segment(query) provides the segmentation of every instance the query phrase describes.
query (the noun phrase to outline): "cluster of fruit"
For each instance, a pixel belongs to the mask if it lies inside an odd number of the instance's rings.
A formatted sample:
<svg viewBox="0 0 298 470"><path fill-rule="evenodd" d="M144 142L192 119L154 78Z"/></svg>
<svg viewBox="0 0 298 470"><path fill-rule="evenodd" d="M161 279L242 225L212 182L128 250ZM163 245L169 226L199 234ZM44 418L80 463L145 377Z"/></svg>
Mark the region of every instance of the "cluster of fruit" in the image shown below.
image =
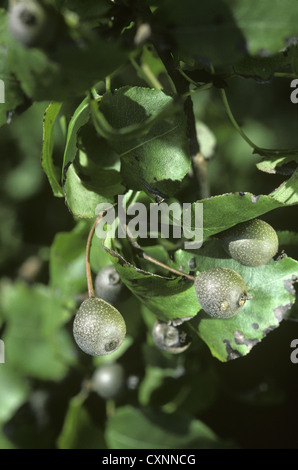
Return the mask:
<svg viewBox="0 0 298 470"><path fill-rule="evenodd" d="M114 266L110 265L102 269L97 275L95 281L95 288L96 296L91 296L82 303L74 319L73 330L75 341L81 349L88 354L96 356L106 355L116 350L121 345L126 333L126 326L123 317L114 305L125 297L127 290ZM222 267L218 267L199 273L194 279L194 288L199 302L204 311L211 316L219 318L230 318L239 312L249 298L247 292L247 287L242 277L234 270ZM268 263L277 252L278 248L278 238L274 229L264 221L257 218L237 225L221 234L221 241L227 254L241 264L250 267L257 267ZM177 325L156 320L152 334L154 342L160 349L175 354L185 351L191 343L191 338L183 325Z"/></svg>

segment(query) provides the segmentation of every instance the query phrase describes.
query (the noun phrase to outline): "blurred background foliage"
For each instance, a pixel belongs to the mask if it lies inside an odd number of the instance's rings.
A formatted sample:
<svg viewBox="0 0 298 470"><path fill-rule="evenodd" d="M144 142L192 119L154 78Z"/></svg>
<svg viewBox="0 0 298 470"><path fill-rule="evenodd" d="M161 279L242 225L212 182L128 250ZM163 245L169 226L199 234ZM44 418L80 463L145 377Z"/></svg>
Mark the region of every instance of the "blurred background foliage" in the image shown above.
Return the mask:
<svg viewBox="0 0 298 470"><path fill-rule="evenodd" d="M110 358L90 358L80 352L72 339L72 318L85 287L81 278L86 236L91 223L82 221L78 226L62 199L54 198L46 177L41 168L42 130L43 115L49 103L44 101L32 104L25 112L15 116L10 124L0 128L0 273L0 336L5 342L5 364L0 364L0 448L116 448L146 446L167 448L226 447L259 448L297 448L298 439L297 422L298 364L290 363L291 341L298 336L298 323L286 319L245 357L223 364L213 357L204 343L200 341L183 356L171 356L156 349L151 339L152 316L135 298L124 300L121 310L127 322L128 335L121 353ZM284 181L285 175L263 173L255 165L261 160L234 129L228 119L217 88L193 95L196 120L211 129L211 145L208 175L212 195L247 191L256 194L268 194ZM290 102L290 78L273 78L263 83L239 77L227 79L226 91L233 113L253 142L261 147L298 147L298 106ZM59 290L59 280L50 271L50 265L59 272L59 250L64 250L69 241L62 241L63 233L76 230L77 249L81 257L77 263L67 266L77 284L77 298ZM125 391L113 401L102 398L94 388L93 373L101 365L115 361L122 366L125 374ZM277 230L297 231L297 208L293 206L272 211L263 217ZM126 64L113 78L113 86L117 88L126 84L146 86L131 64ZM61 162L65 144L62 132L57 127L54 152L54 158ZM298 246L296 237L288 248L287 255L298 259ZM70 113L79 103L68 101ZM297 303L290 316L298 318ZM107 263L103 253L98 265ZM130 441L127 445L124 438L128 433Z"/></svg>

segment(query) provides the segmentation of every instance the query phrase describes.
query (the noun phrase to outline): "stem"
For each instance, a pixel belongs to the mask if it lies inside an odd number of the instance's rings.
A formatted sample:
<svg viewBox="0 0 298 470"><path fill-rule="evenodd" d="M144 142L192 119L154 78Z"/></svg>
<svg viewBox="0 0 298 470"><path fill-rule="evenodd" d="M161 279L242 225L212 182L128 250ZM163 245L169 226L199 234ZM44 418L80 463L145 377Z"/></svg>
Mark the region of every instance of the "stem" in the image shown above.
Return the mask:
<svg viewBox="0 0 298 470"><path fill-rule="evenodd" d="M220 91L225 109L231 122L235 128L241 136L248 144L254 151L252 152L258 154L261 156L267 156L271 157L273 156L277 158L280 156L291 155L293 154L298 155L298 149L294 148L282 149L269 149L260 147L253 143L240 127L235 118L232 112L228 102L226 94L224 89L220 89Z"/></svg>
<svg viewBox="0 0 298 470"><path fill-rule="evenodd" d="M106 415L109 420L115 413L116 408L115 401L111 399L108 399L106 402Z"/></svg>
<svg viewBox="0 0 298 470"><path fill-rule="evenodd" d="M108 75L105 80L106 82L106 92L110 92L111 90L111 79L110 75Z"/></svg>
<svg viewBox="0 0 298 470"><path fill-rule="evenodd" d="M224 89L220 89L220 91L225 108L229 118L231 122L235 128L242 137L248 144L250 147L254 149L255 150L260 148L254 144L248 137L241 128L238 124L232 113L231 109L228 102L226 94Z"/></svg>
<svg viewBox="0 0 298 470"><path fill-rule="evenodd" d="M289 73L279 72L275 72L274 75L274 77L285 78L298 78L298 77L297 73Z"/></svg>
<svg viewBox="0 0 298 470"><path fill-rule="evenodd" d="M88 294L89 298L94 297L95 293L93 285L91 270L90 261L90 253L92 238L98 223L101 219L103 214L99 214L101 215L98 215L92 226L88 236L86 248L85 265L86 263L86 274L88 290Z"/></svg>
<svg viewBox="0 0 298 470"><path fill-rule="evenodd" d="M195 278L194 276L184 273L171 267L152 257L144 252L142 248L135 239L134 239L129 231L128 227L126 225L126 232L129 240L133 247L137 249L140 253L143 258L150 262L179 276L185 277L193 282L194 282Z"/></svg>
<svg viewBox="0 0 298 470"><path fill-rule="evenodd" d="M143 63L141 67L134 58L130 58L131 62L134 67L139 74L141 78L143 78L147 83L150 87L160 90L163 88L161 84L157 78L152 72L148 66L148 65Z"/></svg>
<svg viewBox="0 0 298 470"><path fill-rule="evenodd" d="M205 83L205 84L198 86L197 87L190 90L182 96L186 97L189 96L190 96L196 93L207 90L213 87L213 84L211 83Z"/></svg>
<svg viewBox="0 0 298 470"><path fill-rule="evenodd" d="M179 276L182 276L194 282L195 278L194 276L187 274L173 268L172 268L165 264L150 256L143 251L142 250L142 254L143 258L151 262L156 265L165 269Z"/></svg>

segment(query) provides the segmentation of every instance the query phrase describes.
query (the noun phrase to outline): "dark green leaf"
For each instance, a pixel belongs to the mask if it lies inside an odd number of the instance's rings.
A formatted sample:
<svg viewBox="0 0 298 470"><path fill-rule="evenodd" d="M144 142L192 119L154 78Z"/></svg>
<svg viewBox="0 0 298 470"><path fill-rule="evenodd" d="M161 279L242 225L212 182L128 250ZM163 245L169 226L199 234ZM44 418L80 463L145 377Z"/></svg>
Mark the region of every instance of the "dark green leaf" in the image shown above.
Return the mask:
<svg viewBox="0 0 298 470"><path fill-rule="evenodd" d="M71 399L68 408L64 421L62 430L58 438L57 444L59 449L102 449L106 448L102 431L96 424L92 422L92 418L85 407L84 404L85 397L83 393L76 396Z"/></svg>
<svg viewBox="0 0 298 470"><path fill-rule="evenodd" d="M146 408L137 409L130 406L126 406L117 409L116 413L108 422L106 433L106 440L110 449L196 449L223 448L228 446L207 426L203 422L178 412L174 414L168 414Z"/></svg>
<svg viewBox="0 0 298 470"><path fill-rule="evenodd" d="M145 353L146 372L139 388L139 401L144 406L152 406L171 413L181 410L196 414L205 411L213 404L219 392L219 381L216 373L213 367L209 363L205 368L201 359L200 351L192 344L185 354L187 357L183 362L180 356L168 355L161 351L154 345L145 345L143 349Z"/></svg>
<svg viewBox="0 0 298 470"><path fill-rule="evenodd" d="M29 106L30 102L23 92L17 79L12 72L7 61L7 50L5 46L6 40L6 11L0 8L0 80L4 81L0 85L0 127L6 124L11 119L10 113L23 106L25 108Z"/></svg>
<svg viewBox="0 0 298 470"><path fill-rule="evenodd" d="M69 314L61 304L61 300L55 295L53 291L45 286L37 284L31 287L19 282L15 284L1 284L1 308L5 320L9 320L3 336L7 353L7 360L10 366L22 376L29 376L44 379L58 380L64 377L70 365L74 363L74 349L67 332L62 327L69 318Z"/></svg>
<svg viewBox="0 0 298 470"><path fill-rule="evenodd" d="M197 60L216 65L228 65L236 62L247 53L251 55L262 54L262 55L275 54L286 48L289 38L296 37L298 33L296 19L298 12L298 6L290 0L283 2L276 0L268 0L258 3L252 9L250 3L239 0L212 0L208 2L199 2L195 0L189 0L186 8L184 4L178 0L167 0L161 5L156 14L159 30L175 44L181 59L191 62ZM266 75L266 79L268 74L263 71L262 76ZM255 74L252 67L251 75Z"/></svg>
<svg viewBox="0 0 298 470"><path fill-rule="evenodd" d="M298 169L296 169L292 176L285 182L281 184L281 186L271 193L269 196L273 198L277 201L284 204L289 205L293 205L298 203Z"/></svg>
<svg viewBox="0 0 298 470"><path fill-rule="evenodd" d="M8 63L12 71L21 83L22 90L31 98L38 101L48 100L63 101L85 93L93 86L120 65L126 58L126 54L118 43L109 42L99 38L94 32L86 34L78 30L71 33L77 39L69 38L57 40L56 49L49 55L43 50L35 48L26 48L10 39L9 44Z"/></svg>
<svg viewBox="0 0 298 470"><path fill-rule="evenodd" d="M281 2L278 0L266 0L258 3L251 9L251 4L240 0L232 2L230 7L237 25L242 32L246 40L248 52L253 55L260 54L276 53L285 48L289 38L297 36L298 31L296 19L298 12L298 4L289 0L285 0ZM231 3L227 0L227 4Z"/></svg>
<svg viewBox="0 0 298 470"><path fill-rule="evenodd" d="M89 99L87 96L82 102L75 111L69 123L67 133L66 142L63 160L62 173L62 180L63 178L65 169L69 164L73 162L76 156L77 152L77 135L81 127L82 127L88 122L89 118Z"/></svg>
<svg viewBox="0 0 298 470"><path fill-rule="evenodd" d="M274 72L275 72L288 66L291 64L291 57L282 53L280 53L267 57L258 57L246 56L234 65L234 69L235 73L243 77L248 78L253 78L259 81L268 81L272 79Z"/></svg>
<svg viewBox="0 0 298 470"><path fill-rule="evenodd" d="M298 155L293 154L289 156L282 156L278 158L274 157L270 158L271 157L264 158L261 162L256 165L258 169L267 173L272 174L280 173L281 174L288 175L292 174L297 167L298 163Z"/></svg>
<svg viewBox="0 0 298 470"><path fill-rule="evenodd" d="M132 189L142 189L152 197L156 196L171 195L177 191L179 184L190 169L190 162L186 132L185 117L175 103L173 99L161 91L138 87L124 87L115 92L104 95L97 110L93 105L92 109L95 125L98 132L107 139L112 148L121 156L121 172L128 187Z"/></svg>
<svg viewBox="0 0 298 470"><path fill-rule="evenodd" d="M198 201L198 203L203 203L203 226L204 240L215 234L225 230L239 223L259 216L280 207L283 207L291 203L289 200L275 197L274 193L267 195L256 195L247 192L243 193L232 193L214 196L208 199ZM192 229L196 226L194 217L193 216ZM193 211L195 206L193 204Z"/></svg>
<svg viewBox="0 0 298 470"><path fill-rule="evenodd" d="M1 424L9 420L20 406L25 402L28 396L29 384L12 368L8 360L5 365L0 363L0 401L1 405L0 412L0 424Z"/></svg>
<svg viewBox="0 0 298 470"><path fill-rule="evenodd" d="M197 60L202 61L207 64L210 62L214 65L231 64L235 62L245 51L245 39L234 18L229 3L219 0L213 0L206 2L199 2L196 0L189 0L186 5L179 0L166 0L157 11L156 16L159 28L165 37L170 37L177 48L180 58L191 63L192 61Z"/></svg>
<svg viewBox="0 0 298 470"><path fill-rule="evenodd" d="M113 203L115 195L124 194L125 189L122 183L122 178L119 172L111 169L106 169L101 167L90 160L83 152L79 152L74 162L70 164L65 175L66 179L64 186L64 191L67 204L73 215L80 217L91 218L95 217L97 205L101 203Z"/></svg>
<svg viewBox="0 0 298 470"><path fill-rule="evenodd" d="M53 194L58 197L63 197L63 190L61 186L60 179L60 174L59 170L55 165L53 161L54 131L54 127L60 111L62 103L51 103L48 107L45 113L43 123L43 136L42 159L42 166L48 178L50 184L52 188Z"/></svg>
<svg viewBox="0 0 298 470"><path fill-rule="evenodd" d="M57 295L62 296L69 296L73 297L87 291L86 273L85 264L85 257L86 243L91 224L82 221L70 232L58 233L55 238L50 250L50 282Z"/></svg>
<svg viewBox="0 0 298 470"><path fill-rule="evenodd" d="M59 0L56 2L61 10L66 8L71 11L76 13L83 21L87 20L98 21L103 14L106 13L111 6L108 0L100 0L95 2L91 0L82 2L81 0Z"/></svg>

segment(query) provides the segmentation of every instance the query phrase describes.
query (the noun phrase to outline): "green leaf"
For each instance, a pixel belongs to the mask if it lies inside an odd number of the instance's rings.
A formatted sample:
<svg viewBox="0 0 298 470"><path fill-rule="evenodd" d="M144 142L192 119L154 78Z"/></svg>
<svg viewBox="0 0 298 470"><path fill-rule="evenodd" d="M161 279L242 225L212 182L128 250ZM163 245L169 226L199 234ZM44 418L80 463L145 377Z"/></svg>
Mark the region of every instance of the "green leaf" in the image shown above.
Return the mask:
<svg viewBox="0 0 298 470"><path fill-rule="evenodd" d="M277 173L287 175L291 174L297 168L298 160L298 156L295 154L289 156L287 155L276 158L276 156L264 158L263 160L256 165L258 169L267 173L271 174L275 174Z"/></svg>
<svg viewBox="0 0 298 470"><path fill-rule="evenodd" d="M13 369L8 361L4 364L0 364L0 401L1 405L0 412L0 423L3 423L9 420L20 406L25 402L28 396L29 389L27 381L23 378L15 371Z"/></svg>
<svg viewBox="0 0 298 470"><path fill-rule="evenodd" d="M106 13L111 6L108 0L100 0L94 3L94 1L85 1L82 4L81 0L59 0L55 3L58 3L59 9L67 9L71 11L76 13L80 17L81 21L91 20L98 21L104 13Z"/></svg>
<svg viewBox="0 0 298 470"><path fill-rule="evenodd" d="M195 259L197 268L202 271L216 267L226 267L234 270L242 276L248 288L248 295L254 297L248 301L237 315L228 319L219 319L211 317L201 310L191 322L198 334L208 346L212 354L220 360L225 361L237 358L245 355L271 331L276 328L288 313L295 301L295 293L293 287L294 280L298 273L298 262L290 258L286 258L275 261L271 261L266 265L255 268L250 268L242 265L227 256L224 251L219 240L209 240L202 248L195 253L182 250L177 251L175 257L176 265L187 265L191 259Z"/></svg>
<svg viewBox="0 0 298 470"><path fill-rule="evenodd" d="M236 0L231 5L231 9L237 25L242 32L246 40L248 52L253 55L258 54L276 53L285 48L289 38L297 36L298 31L296 19L298 12L298 4L289 0L285 0L281 2L278 0L267 0L257 3L252 9L250 4L240 0ZM230 4L229 0L227 0L226 4Z"/></svg>
<svg viewBox="0 0 298 470"><path fill-rule="evenodd" d="M82 393L71 399L66 414L61 432L58 438L57 443L59 449L102 449L106 448L102 431L93 421L84 404L86 396Z"/></svg>
<svg viewBox="0 0 298 470"><path fill-rule="evenodd" d="M178 412L174 414L168 414L153 410L149 408L141 408L137 409L130 406L127 406L117 409L115 415L108 421L106 432L106 439L109 449L196 449L223 448L228 447L211 429L202 422L189 416Z"/></svg>
<svg viewBox="0 0 298 470"><path fill-rule="evenodd" d="M54 131L54 127L60 111L61 109L62 103L51 103L48 107L45 113L43 123L43 136L42 159L42 166L47 176L53 192L54 196L59 197L63 197L63 190L60 183L59 172L53 161Z"/></svg>
<svg viewBox="0 0 298 470"><path fill-rule="evenodd" d="M94 218L96 214L96 208L99 203L114 203L114 196L125 193L125 188L122 184L122 178L119 172L111 169L106 169L91 161L83 152L79 152L74 162L69 166L65 175L66 179L64 186L64 191L66 202L72 214L79 217Z"/></svg>
<svg viewBox="0 0 298 470"><path fill-rule="evenodd" d="M122 280L135 296L160 319L165 321L180 318L195 316L200 308L191 282L180 277L168 277L159 275L139 268L123 258L120 254L104 245L111 256L111 262L116 263L115 266L120 275Z"/></svg>
<svg viewBox="0 0 298 470"><path fill-rule="evenodd" d="M73 162L76 156L77 152L77 135L81 127L87 123L89 119L89 99L87 96L80 104L74 113L69 123L67 133L66 142L63 160L62 173L62 180L64 179L64 175L65 169L69 164Z"/></svg>
<svg viewBox="0 0 298 470"><path fill-rule="evenodd" d="M0 127L6 124L11 118L10 114L18 108L24 107L25 108L31 104L30 102L23 92L17 79L12 72L7 60L7 49L5 45L7 37L6 34L6 24L7 14L4 9L0 9L0 79L3 81L4 87L2 91L2 85L1 83L0 102ZM2 101L2 92L4 91L4 103Z"/></svg>
<svg viewBox="0 0 298 470"><path fill-rule="evenodd" d="M298 203L298 169L296 169L292 176L285 182L280 185L276 190L272 192L269 196L273 198L277 201L281 203L289 205L293 205Z"/></svg>
<svg viewBox="0 0 298 470"><path fill-rule="evenodd" d="M286 48L288 39L297 36L297 27L296 18L298 14L298 4L289 0L283 2L276 0L267 0L257 3L252 9L250 3L239 0L211 0L207 2L199 2L195 0L189 0L186 7L180 0L167 0L157 9L156 16L159 30L175 44L180 58L187 62L201 61L206 64L211 63L216 66L228 65L238 63L238 60L246 54L253 55L261 55L275 54Z"/></svg>
<svg viewBox="0 0 298 470"><path fill-rule="evenodd" d="M176 356L162 352L154 345L145 344L143 348L144 354L144 361L146 365L145 375L139 387L139 401L144 406L150 406L171 413L183 410L196 415L206 410L211 407L219 393L219 381L215 370L210 363L206 364L200 350L193 343L184 355L185 362L180 355Z"/></svg>
<svg viewBox="0 0 298 470"><path fill-rule="evenodd" d="M161 91L138 87L123 87L112 94L108 93L104 95L97 108L92 103L92 110L95 126L100 135L107 139L112 148L121 156L121 170L126 186L132 189L141 189L151 196L172 195L178 190L179 184L190 169L190 161L186 131L185 117L181 108L178 108L173 99Z"/></svg>
<svg viewBox="0 0 298 470"><path fill-rule="evenodd" d="M213 196L207 199L196 201L203 204L203 231L205 240L211 236L227 229L241 222L255 218L280 207L284 207L293 203L284 199L275 197L273 192L269 195L255 195L246 191L245 193L230 193L221 195ZM196 223L194 215L194 211L195 205L193 205L192 229L196 228Z"/></svg>
<svg viewBox="0 0 298 470"><path fill-rule="evenodd" d="M108 142L97 133L93 124L92 121L81 127L78 133L77 145L80 150L87 155L89 160L103 168L116 170L120 172L120 157L108 144Z"/></svg>
<svg viewBox="0 0 298 470"><path fill-rule="evenodd" d="M1 308L4 318L7 322L3 338L6 350L6 360L12 368L22 376L28 376L48 380L61 380L67 372L70 365L74 363L74 352L73 345L67 332L63 327L70 315L61 304L61 300L54 295L53 291L45 286L37 284L31 287L21 282L13 284L6 283L1 285Z"/></svg>
<svg viewBox="0 0 298 470"><path fill-rule="evenodd" d="M63 296L75 298L79 294L84 293L87 289L85 261L86 242L90 228L90 224L84 221L80 221L72 231L57 234L51 247L50 256L50 284L58 296Z"/></svg>
<svg viewBox="0 0 298 470"><path fill-rule="evenodd" d="M110 256L109 255L106 251L103 246L103 241L100 237L94 236L92 240L92 242L90 252L90 262L91 268L94 273L96 273L105 266L111 264Z"/></svg>
<svg viewBox="0 0 298 470"><path fill-rule="evenodd" d="M274 72L283 69L291 64L291 57L282 53L278 53L268 57L260 57L246 56L237 62L234 66L234 72L239 75L246 78L252 78L258 81L266 82L272 79Z"/></svg>
<svg viewBox="0 0 298 470"><path fill-rule="evenodd" d="M156 13L158 25L164 35L170 38L176 46L178 50L179 57L185 61L190 63L194 60L200 60L206 63L210 62L214 65L231 64L237 60L245 51L245 40L233 17L233 12L228 2L224 2L220 0L213 0L206 2L199 2L196 0L188 0L187 6L179 0L166 0L162 4Z"/></svg>
<svg viewBox="0 0 298 470"><path fill-rule="evenodd" d="M49 55L41 49L33 48L26 48L9 37L8 44L8 62L9 66L20 82L23 91L31 98L38 101L64 101L88 92L93 86L112 72L126 60L127 53L118 42L106 41L100 38L94 31L82 31L79 26L70 31L70 38L57 38L57 43Z"/></svg>
<svg viewBox="0 0 298 470"><path fill-rule="evenodd" d="M278 231L279 246L279 250L282 252L284 251L287 255L293 258L298 258L298 234L297 232L289 231Z"/></svg>
<svg viewBox="0 0 298 470"><path fill-rule="evenodd" d="M6 435L2 432L0 427L0 448L3 449L17 449L18 447L9 440Z"/></svg>

